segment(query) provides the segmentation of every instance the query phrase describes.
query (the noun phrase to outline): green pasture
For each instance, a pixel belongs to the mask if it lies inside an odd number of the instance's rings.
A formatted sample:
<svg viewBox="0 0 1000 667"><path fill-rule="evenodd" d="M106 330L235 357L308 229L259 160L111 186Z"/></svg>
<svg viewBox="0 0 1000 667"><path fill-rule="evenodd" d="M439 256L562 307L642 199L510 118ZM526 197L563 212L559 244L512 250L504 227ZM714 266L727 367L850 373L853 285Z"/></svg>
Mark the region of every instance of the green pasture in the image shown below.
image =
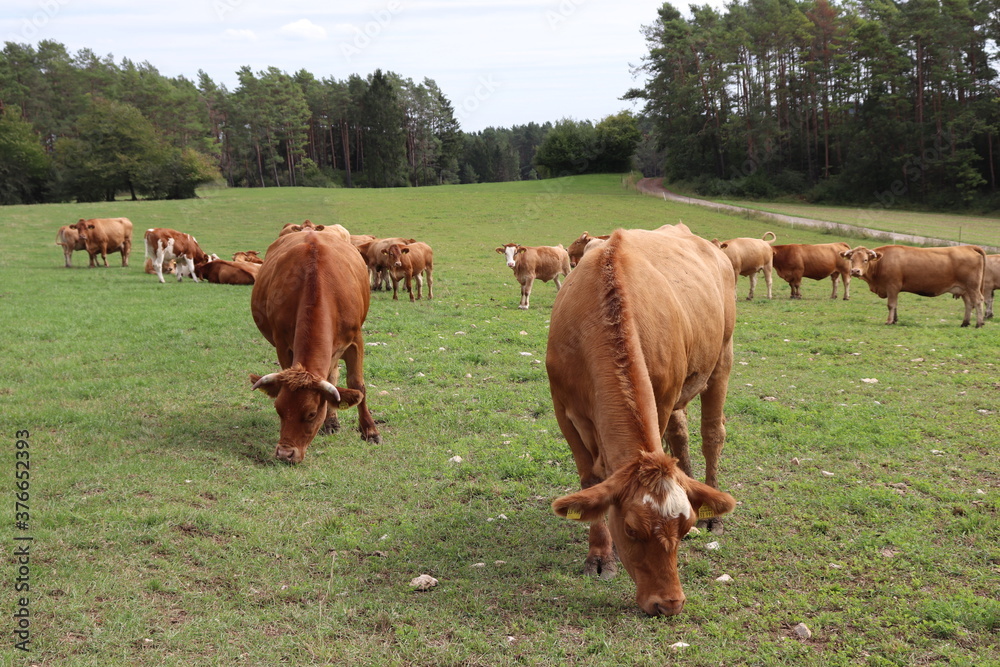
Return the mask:
<svg viewBox="0 0 1000 667"><path fill-rule="evenodd" d="M728 435L719 483L740 502L721 536L701 534L685 540L678 558L688 606L680 617L647 618L634 603L634 586L624 571L612 582L582 577L588 529L551 513L551 500L579 487L572 459L555 422L543 362L554 286L537 282L529 311L517 310L519 288L495 248L507 242L566 245L585 230L597 235L619 227L651 228L681 220L704 237L760 236L773 225L637 195L613 175L536 182L389 190L208 190L197 200L0 208L4 250L0 257L0 422L6 443L3 593L3 665L727 665L1000 665L1000 322L962 329L962 301L902 295L897 326L885 327L886 304L854 280L851 301L829 300L830 282L805 282L801 301L790 301L788 285L775 278L775 298L746 302L747 280L740 279L735 364L727 403ZM193 233L207 252L264 251L284 223L308 220L381 236L414 236L435 248L434 300L412 303L375 292L365 330L368 403L382 431L383 444L369 445L358 437L356 411L342 412L342 432L317 438L298 467L273 462L279 420L267 396L250 390L249 374L276 370L276 357L249 317L249 288L157 280L142 272L141 232L157 225ZM131 268L88 269L82 251L66 270L54 233L80 217L130 217L136 230ZM18 567L14 537L30 537L30 654L15 649ZM30 456L28 527L15 529L17 432L27 430ZM819 243L841 239L801 229L776 229L781 242ZM414 593L408 582L424 573L440 580L436 589ZM791 630L801 622L812 631L805 640Z"/></svg>

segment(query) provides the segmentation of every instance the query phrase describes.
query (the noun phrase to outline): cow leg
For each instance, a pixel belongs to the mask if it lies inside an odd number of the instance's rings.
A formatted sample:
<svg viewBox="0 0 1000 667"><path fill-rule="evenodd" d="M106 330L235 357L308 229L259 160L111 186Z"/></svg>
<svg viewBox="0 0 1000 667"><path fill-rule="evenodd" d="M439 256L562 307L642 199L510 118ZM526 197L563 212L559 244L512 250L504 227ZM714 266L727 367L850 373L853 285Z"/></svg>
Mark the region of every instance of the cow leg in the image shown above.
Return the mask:
<svg viewBox="0 0 1000 667"><path fill-rule="evenodd" d="M559 279L559 275L555 275L553 279L553 281L555 285L557 293L561 288L561 284Z"/></svg>
<svg viewBox="0 0 1000 667"><path fill-rule="evenodd" d="M972 310L975 309L976 315L976 328L982 327L984 322L982 302L982 296L977 288L972 294L966 293L962 295L965 307L965 315L961 326L965 327L969 326L971 317Z"/></svg>
<svg viewBox="0 0 1000 667"><path fill-rule="evenodd" d="M433 298L432 283L432 270L429 266L425 271L428 288L428 300L431 300Z"/></svg>
<svg viewBox="0 0 1000 667"><path fill-rule="evenodd" d="M993 310L994 294L994 290L989 290L985 297L985 309L984 318L993 318Z"/></svg>
<svg viewBox="0 0 1000 667"><path fill-rule="evenodd" d="M128 263L131 250L131 242L130 238L126 238L124 242L121 250L122 260L122 264L123 268L128 267Z"/></svg>
<svg viewBox="0 0 1000 667"><path fill-rule="evenodd" d="M101 260L102 259L105 268L109 267L107 259L107 243L100 245Z"/></svg>
<svg viewBox="0 0 1000 667"><path fill-rule="evenodd" d="M395 276L394 274L390 274L392 284L393 292L393 300L398 300L398 284L399 280Z"/></svg>
<svg viewBox="0 0 1000 667"><path fill-rule="evenodd" d="M689 447L689 433L686 409L678 409L671 412L663 440L664 449L670 451L671 455L678 459L678 463L682 471L690 477L693 477Z"/></svg>
<svg viewBox="0 0 1000 667"><path fill-rule="evenodd" d="M772 265L768 264L763 268L765 281L767 289L767 295L768 299L773 299L772 286Z"/></svg>
<svg viewBox="0 0 1000 667"><path fill-rule="evenodd" d="M421 272L414 277L417 287L417 294L416 299L420 300L422 297L423 276Z"/></svg>
<svg viewBox="0 0 1000 667"><path fill-rule="evenodd" d="M843 300L849 300L849 289L851 278L849 273L841 274L841 280L843 284L843 288L844 292Z"/></svg>
<svg viewBox="0 0 1000 667"><path fill-rule="evenodd" d="M165 283L162 270L163 263L165 259L165 251L159 243L153 261L153 267L160 283ZM179 266L177 270L179 274Z"/></svg>
<svg viewBox="0 0 1000 667"><path fill-rule="evenodd" d="M65 268L71 268L71 258L73 250L70 247L64 246Z"/></svg>
<svg viewBox="0 0 1000 667"><path fill-rule="evenodd" d="M724 407L728 385L728 380L733 360L732 348L727 346L705 390L701 395L701 421L702 451L705 461L705 483L718 490L718 465L724 445L726 435ZM697 522L715 534L723 534L723 521L719 516Z"/></svg>
<svg viewBox="0 0 1000 667"><path fill-rule="evenodd" d="M381 436L367 405L366 398L366 389L363 377L363 343L359 340L357 345L349 347L343 355L347 371L347 381L348 387L362 392L363 396L362 401L357 405L359 420L359 429L362 439L373 444L378 444L382 441Z"/></svg>
<svg viewBox="0 0 1000 667"><path fill-rule="evenodd" d="M887 300L888 316L886 324L891 325L898 323L898 312L897 308L898 302L898 292L889 292L887 295Z"/></svg>
<svg viewBox="0 0 1000 667"><path fill-rule="evenodd" d="M748 301L753 300L757 281L757 272L755 271L749 275L750 285L750 290L747 299Z"/></svg>
<svg viewBox="0 0 1000 667"><path fill-rule="evenodd" d="M837 290L838 286L839 274L835 273L831 276L832 288L831 299L837 299Z"/></svg>
<svg viewBox="0 0 1000 667"><path fill-rule="evenodd" d="M519 305L519 309L528 310L530 305L530 295L533 282L533 277L527 276L521 286L521 300Z"/></svg>
<svg viewBox="0 0 1000 667"><path fill-rule="evenodd" d="M797 279L793 279L790 283L791 289L791 299L801 299L801 278Z"/></svg>
<svg viewBox="0 0 1000 667"><path fill-rule="evenodd" d="M405 276L405 286L409 296L409 299L412 303L415 299L413 291L413 277L412 272L408 271ZM418 280L418 299L419 297L419 293L420 285Z"/></svg>

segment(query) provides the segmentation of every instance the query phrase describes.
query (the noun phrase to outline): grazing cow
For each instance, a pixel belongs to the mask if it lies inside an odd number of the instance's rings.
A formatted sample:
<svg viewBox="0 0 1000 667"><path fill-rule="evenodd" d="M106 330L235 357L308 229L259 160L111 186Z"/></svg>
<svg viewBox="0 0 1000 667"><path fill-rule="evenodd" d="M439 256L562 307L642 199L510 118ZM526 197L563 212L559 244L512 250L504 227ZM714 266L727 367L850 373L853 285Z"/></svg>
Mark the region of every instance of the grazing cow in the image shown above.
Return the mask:
<svg viewBox="0 0 1000 667"><path fill-rule="evenodd" d="M753 300L758 272L763 271L767 290L768 299L772 299L772 277L773 255L770 243L777 239L773 232L768 231L763 235L763 239L743 238L735 238L720 243L717 239L713 239L713 243L722 249L730 261L737 280L741 276L748 276L750 280L750 289L747 300ZM766 238L771 235L770 241Z"/></svg>
<svg viewBox="0 0 1000 667"><path fill-rule="evenodd" d="M1000 255L995 254L986 256L986 265L983 288L983 294L985 301L985 318L992 318L993 314L994 290L1000 289Z"/></svg>
<svg viewBox="0 0 1000 667"><path fill-rule="evenodd" d="M93 219L81 219L73 226L85 244L90 260L89 267L96 267L96 256L100 254L105 267L108 268L107 254L117 252L121 253L122 259L122 267L127 267L132 243L133 223L126 218L97 218Z"/></svg>
<svg viewBox="0 0 1000 667"><path fill-rule="evenodd" d="M367 442L380 443L381 437L367 406L363 373L364 347L362 327L368 312L370 296L365 264L351 245L330 234L307 232L279 237L268 249L251 294L251 310L254 321L265 338L275 347L282 371L263 376L251 375L252 389L260 389L273 398L281 423L279 441L274 454L278 459L291 463L301 462L309 445L322 426L324 433L339 431L338 410L358 405L360 433ZM340 358L346 362L348 388L337 388Z"/></svg>
<svg viewBox="0 0 1000 667"><path fill-rule="evenodd" d="M832 283L831 299L837 299L838 279L843 282L844 290L843 300L849 300L850 272L850 264L840 253L850 249L849 244L842 242L822 244L798 244L776 245L771 247L773 254L773 267L777 274L791 286L791 299L802 299L801 284L803 277L818 281L830 276Z"/></svg>
<svg viewBox="0 0 1000 667"><path fill-rule="evenodd" d="M239 262L218 259L194 266L195 276L202 280L206 280L211 283L235 285L253 285L261 264L249 262Z"/></svg>
<svg viewBox="0 0 1000 667"><path fill-rule="evenodd" d="M190 276L196 283L199 279L195 272L196 265L205 263L216 258L206 254L200 247L194 237L189 234L166 228L151 228L146 231L144 236L146 257L152 259L154 269L160 283L164 283L162 267L164 262L171 259L177 260L175 273L179 282L186 275Z"/></svg>
<svg viewBox="0 0 1000 667"><path fill-rule="evenodd" d="M239 251L233 254L233 261L238 262L242 262L258 264L262 264L263 260L255 250L249 251Z"/></svg>
<svg viewBox="0 0 1000 667"><path fill-rule="evenodd" d="M86 244L75 227L64 225L58 229L56 240L56 244L63 248L65 263L65 268L71 268L71 259L73 251L86 250Z"/></svg>
<svg viewBox="0 0 1000 667"><path fill-rule="evenodd" d="M969 326L972 309L976 310L976 328L983 326L982 303L986 261L985 250L972 245L934 248L919 248L895 245L888 245L871 249L861 246L841 253L851 264L851 275L867 282L871 291L881 298L887 298L888 316L886 324L896 324L898 320L897 304L899 292L908 292L930 297L950 293L963 299L966 308L961 327Z"/></svg>
<svg viewBox="0 0 1000 667"><path fill-rule="evenodd" d="M638 605L649 615L680 613L685 601L677 570L677 551L680 541L699 518L721 527L719 517L735 508L734 498L717 490L717 467L725 436L724 405L733 356L735 313L735 282L729 261L717 248L680 224L653 230L616 230L602 247L586 254L557 295L550 323L546 363L556 419L572 451L583 490L554 500L552 507L559 516L590 523L589 551L584 572L610 578L616 574L615 550L636 585ZM700 394L702 448L706 461L706 484L691 478L686 405ZM663 452L664 432L672 457Z"/></svg>
<svg viewBox="0 0 1000 667"><path fill-rule="evenodd" d="M519 309L529 309L530 295L535 278L544 282L553 280L557 293L561 287L559 276L568 276L571 269L569 255L562 245L530 247L509 243L497 248L496 252L505 256L507 266L511 268L517 281L521 286Z"/></svg>
<svg viewBox="0 0 1000 667"><path fill-rule="evenodd" d="M575 240L568 246L567 250L570 260L570 264L571 268L576 266L586 251L588 244L596 240L607 240L610 235L596 236L598 237L591 236L585 231L582 235Z"/></svg>
<svg viewBox="0 0 1000 667"><path fill-rule="evenodd" d="M329 225L316 225L309 220L305 220L301 225L293 223L289 223L285 224L279 233L279 237L286 234L309 230L336 234L345 240L350 241L351 236L348 230L339 224Z"/></svg>
<svg viewBox="0 0 1000 667"><path fill-rule="evenodd" d="M428 288L428 300L433 298L432 284L433 260L433 252L430 246L422 242L412 242L408 244L395 243L388 246L382 251L386 258L386 262L393 289L393 300L398 300L398 284L400 280L405 280L405 286L411 301L415 301L412 289L412 282L415 277L417 285L417 300L421 299L423 276L425 274Z"/></svg>

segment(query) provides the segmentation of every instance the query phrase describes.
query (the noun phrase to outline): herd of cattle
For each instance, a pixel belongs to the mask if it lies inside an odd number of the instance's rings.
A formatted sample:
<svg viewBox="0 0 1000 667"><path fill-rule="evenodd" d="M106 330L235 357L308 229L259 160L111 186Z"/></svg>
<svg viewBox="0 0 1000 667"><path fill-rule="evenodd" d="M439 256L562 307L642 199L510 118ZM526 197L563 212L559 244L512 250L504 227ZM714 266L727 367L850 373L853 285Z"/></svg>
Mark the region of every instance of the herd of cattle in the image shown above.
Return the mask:
<svg viewBox="0 0 1000 667"><path fill-rule="evenodd" d="M616 554L635 583L637 604L649 615L680 614L685 602L676 564L679 541L699 522L716 532L736 501L718 488L718 463L726 435L724 407L732 365L738 277L750 276L752 300L758 272L763 272L770 297L772 270L790 284L792 298L801 298L801 279L833 279L833 299L840 280L847 300L851 277L858 277L889 304L889 324L896 323L896 301L901 290L930 297L950 293L966 302L965 327L974 308L982 326L984 293L992 316L992 291L1000 285L1000 258L974 246L923 249L895 246L850 248L846 243L773 245L764 239L705 240L681 224L651 230L617 230L605 236L582 235L568 247L507 244L498 248L521 286L520 308L527 309L533 280L555 281L557 293L550 320L546 364L556 419L572 451L582 489L552 502L557 515L591 524L585 571L608 578L617 572ZM339 225L324 227L306 223L286 226L260 259L255 252L237 253L230 262L205 254L191 235L163 228L145 232L146 255L161 283L164 264L174 259L177 277L252 284L251 315L260 332L275 347L281 371L250 376L251 388L270 395L281 422L276 458L298 464L317 433L339 430L338 410L358 406L360 436L371 443L382 439L365 401L363 332L372 290L391 280L395 299L402 279L412 300L419 298L424 275L432 299L432 248L413 239L355 236ZM94 267L98 253L120 252L127 267L132 225L126 218L85 220L59 230L57 242L64 247L68 267L73 249L86 249ZM706 473L704 484L692 478L686 406L697 396L701 401L701 434ZM340 359L346 365L346 387L338 387Z"/></svg>

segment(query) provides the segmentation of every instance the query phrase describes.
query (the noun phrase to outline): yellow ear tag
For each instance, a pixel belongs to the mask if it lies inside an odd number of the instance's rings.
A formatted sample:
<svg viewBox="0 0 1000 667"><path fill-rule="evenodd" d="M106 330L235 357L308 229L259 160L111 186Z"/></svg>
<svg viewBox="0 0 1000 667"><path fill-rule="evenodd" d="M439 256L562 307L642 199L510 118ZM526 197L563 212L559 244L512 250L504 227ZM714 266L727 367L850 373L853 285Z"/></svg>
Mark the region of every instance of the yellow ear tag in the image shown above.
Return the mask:
<svg viewBox="0 0 1000 667"><path fill-rule="evenodd" d="M713 510L710 506L706 505L702 505L698 511L698 519L708 519L713 518L716 516Z"/></svg>
<svg viewBox="0 0 1000 667"><path fill-rule="evenodd" d="M582 513L578 508L572 507L567 509L566 518L574 520L578 520L582 518Z"/></svg>

